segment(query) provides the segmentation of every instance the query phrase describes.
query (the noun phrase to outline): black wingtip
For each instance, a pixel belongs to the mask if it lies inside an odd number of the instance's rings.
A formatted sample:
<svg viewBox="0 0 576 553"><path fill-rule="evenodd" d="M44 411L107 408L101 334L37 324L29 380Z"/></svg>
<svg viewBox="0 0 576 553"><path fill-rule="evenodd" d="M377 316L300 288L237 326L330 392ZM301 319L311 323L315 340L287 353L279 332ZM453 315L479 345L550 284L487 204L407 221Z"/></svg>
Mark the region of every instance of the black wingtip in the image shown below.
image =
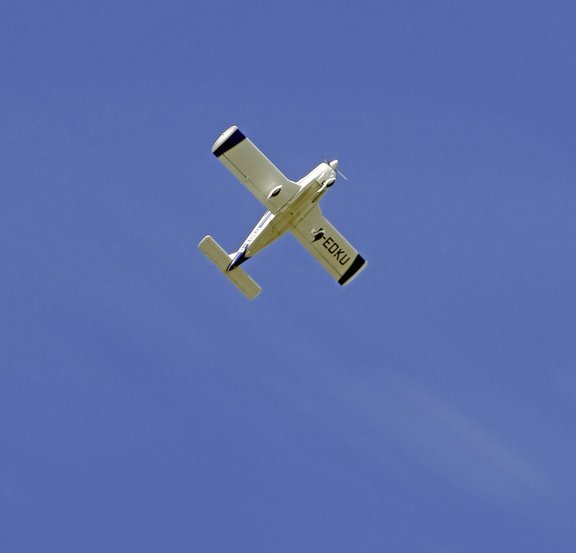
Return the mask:
<svg viewBox="0 0 576 553"><path fill-rule="evenodd" d="M344 285L361 270L364 266L366 262L364 258L359 254L358 254L348 269L337 282L341 285Z"/></svg>
<svg viewBox="0 0 576 553"><path fill-rule="evenodd" d="M217 157L219 157L241 142L247 137L239 130L237 126L232 126L225 131L224 131L216 141L212 148L212 153Z"/></svg>

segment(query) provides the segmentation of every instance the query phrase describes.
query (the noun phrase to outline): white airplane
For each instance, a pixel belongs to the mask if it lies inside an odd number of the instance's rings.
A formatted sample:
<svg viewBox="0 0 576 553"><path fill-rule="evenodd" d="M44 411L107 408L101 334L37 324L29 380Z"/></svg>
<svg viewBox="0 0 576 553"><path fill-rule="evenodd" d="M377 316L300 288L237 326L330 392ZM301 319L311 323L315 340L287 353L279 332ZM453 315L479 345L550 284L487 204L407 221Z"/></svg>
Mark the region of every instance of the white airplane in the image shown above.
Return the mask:
<svg viewBox="0 0 576 553"><path fill-rule="evenodd" d="M366 261L320 212L319 200L336 180L338 161L323 162L297 182L289 180L236 126L231 126L217 139L212 148L213 153L248 189L267 208L266 212L237 251L229 254L210 236L203 238L197 246L240 290L249 299L254 299L261 291L261 287L239 266L289 230L300 242L341 285L349 283L366 265Z"/></svg>

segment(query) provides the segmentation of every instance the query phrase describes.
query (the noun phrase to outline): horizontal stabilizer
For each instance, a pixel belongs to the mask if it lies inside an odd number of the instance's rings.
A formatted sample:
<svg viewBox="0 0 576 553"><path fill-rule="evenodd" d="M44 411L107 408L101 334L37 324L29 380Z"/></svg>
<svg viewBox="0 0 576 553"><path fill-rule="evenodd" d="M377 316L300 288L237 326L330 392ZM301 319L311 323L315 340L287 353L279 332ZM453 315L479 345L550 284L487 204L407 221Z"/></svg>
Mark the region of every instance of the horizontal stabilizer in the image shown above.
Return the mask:
<svg viewBox="0 0 576 553"><path fill-rule="evenodd" d="M227 278L233 282L248 299L253 299L261 292L261 288L241 267L236 267L230 271L227 270L231 262L231 258L221 246L210 236L207 236L200 241L198 247L218 268Z"/></svg>

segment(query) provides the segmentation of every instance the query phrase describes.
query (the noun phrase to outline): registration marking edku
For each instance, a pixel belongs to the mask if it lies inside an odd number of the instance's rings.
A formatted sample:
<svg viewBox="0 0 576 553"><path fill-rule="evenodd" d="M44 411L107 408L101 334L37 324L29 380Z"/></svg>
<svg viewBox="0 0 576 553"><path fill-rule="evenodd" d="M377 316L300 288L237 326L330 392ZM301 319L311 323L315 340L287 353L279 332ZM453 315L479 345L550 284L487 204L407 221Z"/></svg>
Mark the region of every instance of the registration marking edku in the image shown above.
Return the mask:
<svg viewBox="0 0 576 553"><path fill-rule="evenodd" d="M324 248L328 250L328 252L334 256L343 267L350 259L349 255L330 237L327 237L323 242Z"/></svg>

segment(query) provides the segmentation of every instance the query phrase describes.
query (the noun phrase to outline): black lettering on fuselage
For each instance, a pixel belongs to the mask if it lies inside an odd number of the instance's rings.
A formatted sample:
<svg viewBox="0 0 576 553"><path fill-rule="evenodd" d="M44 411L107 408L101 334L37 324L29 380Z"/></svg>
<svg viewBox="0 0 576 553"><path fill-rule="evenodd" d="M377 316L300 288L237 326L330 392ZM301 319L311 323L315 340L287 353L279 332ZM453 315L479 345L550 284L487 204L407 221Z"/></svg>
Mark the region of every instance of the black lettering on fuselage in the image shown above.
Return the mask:
<svg viewBox="0 0 576 553"><path fill-rule="evenodd" d="M330 237L328 237L323 241L323 245L328 251L328 252L334 256L343 267L350 259L349 255Z"/></svg>

